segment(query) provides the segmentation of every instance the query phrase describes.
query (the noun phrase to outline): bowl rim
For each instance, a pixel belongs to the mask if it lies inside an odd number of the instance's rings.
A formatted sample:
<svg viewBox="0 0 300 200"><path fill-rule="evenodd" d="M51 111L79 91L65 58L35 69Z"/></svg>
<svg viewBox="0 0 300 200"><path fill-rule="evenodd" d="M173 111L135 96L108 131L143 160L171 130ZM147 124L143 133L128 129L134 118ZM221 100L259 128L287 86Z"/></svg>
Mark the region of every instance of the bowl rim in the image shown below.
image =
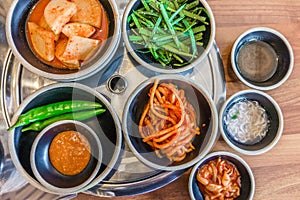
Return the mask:
<svg viewBox="0 0 300 200"><path fill-rule="evenodd" d="M214 102L211 97L208 93L201 85L190 80L181 75L169 74L165 74L161 75L158 75L150 78L144 81L136 87L134 91L130 95L124 107L124 110L122 118L123 123L122 124L123 131L123 135L127 144L128 144L129 148L132 152L141 162L154 169L169 171L182 170L190 167L196 163L208 153L212 149L216 142L219 136L218 131L218 116L216 107ZM127 112L133 100L136 96L138 92L139 92L146 86L154 82L155 78L161 81L166 80L175 80L184 82L193 86L201 93L206 100L210 107L211 115L212 128L212 132L207 144L201 153L196 156L195 158L188 162L180 165L174 166L164 166L156 164L146 159L142 156L140 154L136 149L132 143L128 133L128 129L126 123L128 116Z"/></svg>
<svg viewBox="0 0 300 200"><path fill-rule="evenodd" d="M124 11L122 19L122 34L125 46L127 50L130 54L139 64L148 69L155 72L162 73L171 74L184 72L200 64L208 54L210 51L212 47L215 40L216 31L216 27L215 18L212 10L207 1L203 0L199 0L199 1L206 9L209 14L210 18L211 31L210 35L210 39L206 47L201 55L186 66L175 69L169 69L159 68L152 65L146 62L138 56L132 48L130 41L129 41L127 32L126 28L127 20L129 13L136 2L141 0L131 0L127 5Z"/></svg>
<svg viewBox="0 0 300 200"><path fill-rule="evenodd" d="M252 200L254 196L255 190L255 179L252 170L246 161L241 157L236 154L230 152L224 151L214 151L216 152L212 152L207 155L196 164L192 169L189 176L188 187L189 193L192 200L196 200L193 191L192 186L194 177L198 169L201 164L204 164L204 161L212 157L217 156L226 156L231 157L235 159L243 165L246 169L248 173L250 180L251 184L252 182L250 189L250 195L249 200Z"/></svg>
<svg viewBox="0 0 300 200"><path fill-rule="evenodd" d="M249 87L259 90L271 90L276 88L280 86L288 79L291 74L293 70L294 64L294 57L293 50L289 42L283 34L274 29L266 27L255 27L247 30L240 35L235 41L232 47L230 56L231 64L233 70L235 74L241 82L242 82ZM260 31L267 32L277 36L283 41L287 48L290 56L290 62L288 68L288 70L284 77L278 82L272 85L268 86L259 86L251 83L246 80L239 72L237 68L238 68L235 61L235 57L236 57L235 53L238 43L247 35L253 32L257 32Z"/></svg>
<svg viewBox="0 0 300 200"><path fill-rule="evenodd" d="M247 155L259 155L265 153L270 150L277 144L280 139L282 135L284 124L283 115L279 105L278 104L271 96L264 92L258 90L250 89L246 89L248 90L243 90L236 93L229 97L222 106L219 112L219 129L221 133L222 137L229 146L236 151L242 154ZM240 148L232 143L228 138L225 133L223 125L223 113L224 113L229 102L230 102L235 98L244 94L248 94L249 93L253 93L257 94L266 98L272 103L276 110L277 115L278 113L279 125L277 132L276 130L276 135L272 142L266 146L258 150L247 150Z"/></svg>
<svg viewBox="0 0 300 200"><path fill-rule="evenodd" d="M75 120L61 120L51 124L46 127L39 133L35 139L31 148L30 157L31 168L33 172L33 173L39 182L48 189L55 192L62 193L76 193L84 190L87 189L88 184L95 178L100 168L102 161L103 153L102 146L100 140L95 132L87 125L82 122ZM89 178L87 179L82 183L76 186L64 188L61 188L53 185L48 182L42 177L40 172L37 170L37 166L35 160L35 155L37 146L41 138L51 129L59 125L65 124L69 123L80 126L87 130L88 132L93 138L97 144L98 151L97 151L99 154L97 158L97 164Z"/></svg>
<svg viewBox="0 0 300 200"><path fill-rule="evenodd" d="M14 115L11 122L16 122L18 117L22 112L27 104L31 102L35 97L53 88L70 87L74 88L75 87L85 91L98 98L106 107L106 108L111 114L115 124L116 128L116 142L115 147L112 158L108 164L106 168L100 175L95 177L95 179L88 185L92 187L101 181L107 176L108 176L111 171L118 161L119 156L121 155L122 143L122 133L120 121L118 116L114 109L107 99L101 94L95 90L85 85L76 82L72 83L68 82L69 83L53 83L49 85L43 87L39 89L24 99L19 106ZM11 158L17 170L30 184L39 189L46 192L56 194L61 194L59 193L50 191L39 183L38 181L28 174L21 164L17 155L14 140L15 133L14 129L9 131L8 140L8 145Z"/></svg>
<svg viewBox="0 0 300 200"><path fill-rule="evenodd" d="M57 74L46 72L37 68L29 63L19 52L21 52L17 48L15 44L14 40L11 36L11 21L13 17L14 10L16 9L16 5L18 4L19 0L14 0L11 5L9 9L7 14L5 28L6 34L6 38L9 46L13 54L20 62L24 67L35 74L36 74L49 79L54 80L65 82L76 81L84 79L89 77L99 72L106 67L113 57L117 50L121 39L121 24L119 20L120 16L118 7L115 1L111 0L107 0L109 3L114 13L115 20L114 33L110 40L111 42L107 49L102 57L97 60L94 64L87 68L82 70L82 69L76 72L67 74Z"/></svg>

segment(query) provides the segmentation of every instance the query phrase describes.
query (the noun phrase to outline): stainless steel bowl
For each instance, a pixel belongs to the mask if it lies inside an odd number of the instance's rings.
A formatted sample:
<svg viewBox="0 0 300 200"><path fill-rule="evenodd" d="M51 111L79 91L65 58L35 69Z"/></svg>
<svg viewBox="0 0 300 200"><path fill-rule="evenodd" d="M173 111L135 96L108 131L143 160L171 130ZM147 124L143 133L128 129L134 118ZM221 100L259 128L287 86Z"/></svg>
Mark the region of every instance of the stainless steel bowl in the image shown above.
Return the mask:
<svg viewBox="0 0 300 200"><path fill-rule="evenodd" d="M38 90L24 100L16 111L11 122L15 122L21 114L33 108L51 103L67 100L86 100L100 102L107 111L102 114L84 121L91 129L95 131L102 145L102 148L104 152L100 169L95 177L87 187L92 187L109 177L112 176L116 169L121 155L122 135L120 122L114 109L105 97L91 88L78 83L56 83L44 87ZM33 142L39 133L40 132L32 131L21 132L22 127L18 127L10 131L8 141L10 154L14 164L19 172L27 181L40 190L53 193L38 182L32 171L30 160L30 154Z"/></svg>
<svg viewBox="0 0 300 200"><path fill-rule="evenodd" d="M102 158L103 152L101 144L97 134L87 125L82 122L73 120L63 120L54 123L50 125L43 129L35 139L32 145L30 156L30 162L32 171L34 175L41 184L51 191L58 193L67 194L77 193L88 189L93 185L88 185L96 176L100 168L102 162ZM49 153L49 149L52 142L55 137L60 133L66 131L72 131L76 131L83 135L89 143L91 152L90 151L91 156L89 161L86 166L80 173L73 175L65 175L59 172L52 164L50 160Z"/></svg>
<svg viewBox="0 0 300 200"><path fill-rule="evenodd" d="M49 79L64 81L71 81L80 80L88 77L104 69L113 57L117 49L121 36L121 32L118 8L114 0L99 0L106 11L110 21L109 26L109 37L103 48L81 66L81 69L77 71L64 70L51 67L43 62L35 56L27 42L25 29L28 16L31 10L39 0L24 0L26 1L15 0L11 5L6 18L6 34L8 43L13 53L22 64L25 67L32 72Z"/></svg>
<svg viewBox="0 0 300 200"><path fill-rule="evenodd" d="M204 46L199 48L199 53L198 57L189 64L185 66L176 68L164 67L157 61L149 55L139 52L142 50L140 46L136 45L129 41L130 27L129 28L128 18L134 10L143 6L141 0L132 0L127 5L123 15L122 24L122 33L125 45L127 50L138 63L144 67L155 72L164 73L174 73L174 74L187 71L191 69L196 66L201 65L201 61L206 57L213 45L215 37L215 21L213 13L207 1L203 0L199 0L199 6L203 6L207 11L209 18L210 24L207 29L203 35Z"/></svg>
<svg viewBox="0 0 300 200"><path fill-rule="evenodd" d="M262 154L272 149L278 142L281 137L283 131L284 121L282 111L277 103L272 97L265 93L257 90L244 90L239 92L238 92L228 98L221 108L219 114L219 128L222 136L226 143L235 150L240 153L247 155L257 155ZM225 123L225 119L230 108L235 104L243 100L256 101L266 112L269 121L269 125L265 136L259 141L255 143L251 144L246 144L236 140L231 135L227 129L227 125Z"/></svg>
<svg viewBox="0 0 300 200"><path fill-rule="evenodd" d="M218 120L216 107L211 98L208 94L201 86L190 80L178 75L158 75L160 76L153 77L140 84L130 96L125 106L123 114L123 129L124 137L129 147L135 156L143 163L155 169L165 170L169 171L187 169L204 157L212 148L218 138L218 133L217 128L218 124ZM196 122L200 129L200 135L195 136L192 143L195 149L189 153L187 155L183 160L178 162L172 161L165 157L159 158L151 146L144 142L142 137L139 133L139 121L145 107L149 100L149 95L148 97L149 90L153 85L155 79L159 79L159 83L172 83L180 89L184 89L186 98L194 108L197 116Z"/></svg>
<svg viewBox="0 0 300 200"><path fill-rule="evenodd" d="M265 27L256 27L246 31L237 38L231 50L231 64L234 72L239 79L241 81L246 85L252 88L260 90L269 90L274 89L282 85L288 78L292 72L294 64L294 57L292 48L287 39L279 32L273 29ZM244 56L238 56L243 54L246 54ZM251 50L249 47L251 45ZM248 46L248 48L243 48Z"/></svg>
<svg viewBox="0 0 300 200"><path fill-rule="evenodd" d="M220 158L228 161L235 165L240 174L241 186L240 192L240 196L234 199L237 200L252 200L254 196L255 190L255 181L253 173L250 167L244 160L244 159L237 155L229 152L221 151L217 151L219 152L213 152L209 154L195 165L192 170L190 174L189 181L189 193L192 200L204 200L204 197L200 190L198 186L198 182L196 176L197 172L203 165L208 163L209 161L214 160Z"/></svg>

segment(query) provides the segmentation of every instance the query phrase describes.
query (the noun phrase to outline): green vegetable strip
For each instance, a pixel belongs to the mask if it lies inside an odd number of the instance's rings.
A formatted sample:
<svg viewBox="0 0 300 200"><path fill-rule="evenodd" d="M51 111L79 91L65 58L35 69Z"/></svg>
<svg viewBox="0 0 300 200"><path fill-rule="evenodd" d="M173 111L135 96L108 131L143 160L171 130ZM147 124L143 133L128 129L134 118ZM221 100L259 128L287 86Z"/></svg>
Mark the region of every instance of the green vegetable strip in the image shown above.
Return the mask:
<svg viewBox="0 0 300 200"><path fill-rule="evenodd" d="M199 6L199 0L197 0L191 3L187 4L186 9L189 10L197 6L198 4Z"/></svg>
<svg viewBox="0 0 300 200"><path fill-rule="evenodd" d="M139 31L140 34L146 36L151 37L152 36L152 32L144 28L140 28Z"/></svg>
<svg viewBox="0 0 300 200"><path fill-rule="evenodd" d="M170 45L165 44L167 45L162 45L162 49L163 47L164 49L179 55L190 57L194 56L193 55L189 53L179 51L179 50L175 48Z"/></svg>
<svg viewBox="0 0 300 200"><path fill-rule="evenodd" d="M192 29L191 29L189 24L187 20L184 19L183 22L186 28L189 28L188 32L189 32L191 43L193 51L192 58L190 59L194 58L197 53L197 48L194 34ZM179 13L182 18L184 16L183 12L181 12ZM178 5L176 1L174 2L176 7L178 7Z"/></svg>
<svg viewBox="0 0 300 200"><path fill-rule="evenodd" d="M143 40L142 36L136 35L130 35L129 37L130 41L135 41L133 42L139 41L143 41Z"/></svg>
<svg viewBox="0 0 300 200"><path fill-rule="evenodd" d="M178 18L171 23L173 26L178 24L181 20L185 18L186 17L180 17Z"/></svg>
<svg viewBox="0 0 300 200"><path fill-rule="evenodd" d="M149 6L145 0L141 0L142 3L145 9L149 12L150 11L150 7Z"/></svg>
<svg viewBox="0 0 300 200"><path fill-rule="evenodd" d="M134 14L148 24L149 27L154 27L154 25L151 21L144 17L142 15L135 11L133 11Z"/></svg>
<svg viewBox="0 0 300 200"><path fill-rule="evenodd" d="M160 15L159 18L158 18L152 31L153 36L156 32L157 32L158 28L162 21L162 19Z"/></svg>
<svg viewBox="0 0 300 200"><path fill-rule="evenodd" d="M173 27L170 22L169 19L168 15L165 9L163 4L160 4L160 9L162 13L162 15L167 26L169 30L173 36L174 42L176 43L177 47L180 47L180 43L177 37L176 38L175 29L174 31Z"/></svg>
<svg viewBox="0 0 300 200"><path fill-rule="evenodd" d="M148 3L148 5L158 12L159 12L159 9L157 5L157 2L154 2L152 1Z"/></svg>
<svg viewBox="0 0 300 200"><path fill-rule="evenodd" d="M158 17L160 16L156 13L154 13L150 11L149 12L145 11L141 11L140 14L143 15L153 17Z"/></svg>
<svg viewBox="0 0 300 200"><path fill-rule="evenodd" d="M172 22L177 15L185 8L185 4L183 5L179 8L176 10L177 11L173 13L169 19L170 22L172 23Z"/></svg>
<svg viewBox="0 0 300 200"><path fill-rule="evenodd" d="M48 118L70 112L78 111L88 109L93 109L100 108L103 106L102 105L96 102L80 100L69 100L71 101L66 101L49 104L42 106L34 108L23 114L19 117L17 122L7 130L11 130L14 128L27 125L30 123Z"/></svg>
<svg viewBox="0 0 300 200"><path fill-rule="evenodd" d="M195 28L193 28L193 33L196 34L202 32L204 32L206 29L205 25L200 25L202 26L199 26Z"/></svg>
<svg viewBox="0 0 300 200"><path fill-rule="evenodd" d="M29 130L36 131L40 131L46 127L47 126L55 122L62 120L76 120L81 121L86 120L94 116L104 113L107 110L105 109L99 109L95 110L81 111L79 112L69 113L58 116L57 116L50 118L47 119L43 121L38 121L33 123L29 126L25 128L22 129L22 132L29 131Z"/></svg>
<svg viewBox="0 0 300 200"><path fill-rule="evenodd" d="M152 46L153 45L150 45L146 42L149 40L144 36L146 35L142 35L142 36L144 40L147 44L145 45L148 46L149 49L153 56L156 58L158 57L155 51ZM132 13L131 16L133 20L136 25L136 26L138 29L142 29L142 28L139 22L134 13Z"/></svg>

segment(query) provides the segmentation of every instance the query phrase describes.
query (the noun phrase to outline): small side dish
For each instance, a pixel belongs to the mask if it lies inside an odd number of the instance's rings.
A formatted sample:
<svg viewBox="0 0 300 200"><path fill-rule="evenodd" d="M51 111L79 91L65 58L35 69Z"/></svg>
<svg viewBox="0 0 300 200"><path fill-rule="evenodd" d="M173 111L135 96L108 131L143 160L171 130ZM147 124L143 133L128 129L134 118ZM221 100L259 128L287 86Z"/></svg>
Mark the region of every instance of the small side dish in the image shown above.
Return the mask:
<svg viewBox="0 0 300 200"><path fill-rule="evenodd" d="M284 123L282 112L278 104L272 97L265 93L257 90L244 90L236 93L229 97L222 106L219 113L219 128L224 141L231 147L240 153L248 155L256 155L264 153L274 147L279 140L282 134Z"/></svg>
<svg viewBox="0 0 300 200"><path fill-rule="evenodd" d="M254 196L255 190L255 179L252 171L250 167L243 158L233 153L225 151L215 151L217 152L212 152L207 155L194 166L191 171L189 179L189 193L191 200L252 200Z"/></svg>
<svg viewBox="0 0 300 200"><path fill-rule="evenodd" d="M178 88L173 83L161 83L156 79L153 86L149 92L149 101L143 112L139 122L139 132L145 142L155 149L158 156L160 157L165 156L172 161L180 161L184 159L188 153L195 149L192 143L195 136L200 134L200 129L197 124L196 119L197 118L196 113L192 105L188 101L185 96L184 90Z"/></svg>
<svg viewBox="0 0 300 200"><path fill-rule="evenodd" d="M146 0L141 0L140 6L133 7L132 11L126 20L129 25L129 41L134 45L133 50L150 57L153 61L160 64L164 68L180 68L190 64L203 52L207 45L206 36L210 31L210 15L206 8L198 0L194 1L184 1L174 0L176 1Z"/></svg>
<svg viewBox="0 0 300 200"><path fill-rule="evenodd" d="M55 68L74 70L80 69L82 62L90 58L93 53L107 40L109 21L106 12L101 3L97 0L74 0L70 1L66 0L40 0L31 12L28 18L26 31L28 43L34 53L44 62Z"/></svg>
<svg viewBox="0 0 300 200"><path fill-rule="evenodd" d="M266 135L269 129L270 123L269 117L265 109L260 105L258 101L254 101L245 99L244 99L234 104L228 111L224 119L225 127L232 138L238 142L251 145L256 143L262 140Z"/></svg>
<svg viewBox="0 0 300 200"><path fill-rule="evenodd" d="M265 27L255 27L246 31L239 36L234 43L231 50L231 64L234 72L239 79L241 81L246 85L252 88L260 90L270 90L278 87L286 81L292 72L294 64L294 56L292 48L285 36L273 29Z"/></svg>
<svg viewBox="0 0 300 200"><path fill-rule="evenodd" d="M228 200L237 198L240 194L241 185L240 174L238 170L234 164L220 157L217 158L217 159L209 161L208 163L203 165L197 172L196 176L198 183L199 188L203 195L205 200L222 200L220 199Z"/></svg>
<svg viewBox="0 0 300 200"><path fill-rule="evenodd" d="M65 175L70 175L68 176L75 175L81 173L88 164L90 160L91 156L91 147L86 137L79 132L72 130L64 131L56 135L52 141L49 148L49 158L51 163L54 167L57 170L61 173Z"/></svg>

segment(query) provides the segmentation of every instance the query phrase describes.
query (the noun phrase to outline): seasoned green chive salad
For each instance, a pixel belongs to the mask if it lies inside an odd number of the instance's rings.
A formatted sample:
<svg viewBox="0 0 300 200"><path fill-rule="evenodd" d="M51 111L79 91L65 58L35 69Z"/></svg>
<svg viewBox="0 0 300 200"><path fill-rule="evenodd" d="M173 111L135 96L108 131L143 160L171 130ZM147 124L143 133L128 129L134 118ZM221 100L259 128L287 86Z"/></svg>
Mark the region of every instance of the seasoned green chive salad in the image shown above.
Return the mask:
<svg viewBox="0 0 300 200"><path fill-rule="evenodd" d="M133 13L127 19L129 24L130 30L129 40L135 44L140 45L136 51L150 55L164 67L176 68L184 66L188 64L198 56L205 45L203 38L204 32L207 31L209 24L209 16L205 8L200 3L198 0L141 0L143 6L131 12Z"/></svg>

